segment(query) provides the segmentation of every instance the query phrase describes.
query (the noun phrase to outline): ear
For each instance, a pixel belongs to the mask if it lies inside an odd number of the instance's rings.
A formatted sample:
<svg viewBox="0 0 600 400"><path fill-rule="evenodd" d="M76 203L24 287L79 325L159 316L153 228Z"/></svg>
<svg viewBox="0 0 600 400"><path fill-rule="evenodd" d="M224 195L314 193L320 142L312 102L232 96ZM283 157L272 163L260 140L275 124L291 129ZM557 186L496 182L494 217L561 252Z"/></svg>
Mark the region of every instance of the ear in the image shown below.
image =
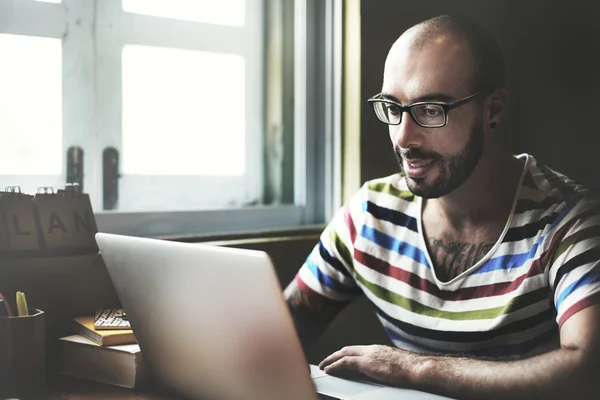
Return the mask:
<svg viewBox="0 0 600 400"><path fill-rule="evenodd" d="M507 109L508 103L508 94L504 88L498 88L491 92L488 96L485 103L485 115L487 127L493 124L495 126L499 124L504 114Z"/></svg>

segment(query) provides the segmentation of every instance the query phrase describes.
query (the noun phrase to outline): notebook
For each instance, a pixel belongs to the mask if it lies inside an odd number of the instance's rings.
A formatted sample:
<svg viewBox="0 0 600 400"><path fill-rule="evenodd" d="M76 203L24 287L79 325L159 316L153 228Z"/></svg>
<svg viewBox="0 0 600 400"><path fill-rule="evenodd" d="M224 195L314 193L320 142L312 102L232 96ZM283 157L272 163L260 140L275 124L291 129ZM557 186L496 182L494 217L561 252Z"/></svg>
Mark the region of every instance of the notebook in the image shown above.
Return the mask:
<svg viewBox="0 0 600 400"><path fill-rule="evenodd" d="M110 346L101 346L82 335L73 335L60 338L60 370L62 374L93 381L129 388L141 387L149 381L150 374L144 360L138 344L134 344Z"/></svg>
<svg viewBox="0 0 600 400"><path fill-rule="evenodd" d="M106 346L122 344L130 344L138 342L131 329L107 330L96 330L94 327L94 319L93 315L88 317L80 317L74 318L76 332L84 335L99 344L99 345Z"/></svg>

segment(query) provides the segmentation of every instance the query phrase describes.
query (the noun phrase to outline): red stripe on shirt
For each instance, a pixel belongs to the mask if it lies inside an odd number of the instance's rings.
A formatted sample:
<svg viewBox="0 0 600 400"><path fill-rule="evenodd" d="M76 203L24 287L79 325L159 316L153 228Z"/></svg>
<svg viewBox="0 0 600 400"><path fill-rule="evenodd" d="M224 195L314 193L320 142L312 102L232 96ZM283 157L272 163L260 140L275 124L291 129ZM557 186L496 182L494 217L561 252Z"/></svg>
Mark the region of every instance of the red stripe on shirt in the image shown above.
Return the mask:
<svg viewBox="0 0 600 400"><path fill-rule="evenodd" d="M301 278L299 272L295 277L296 284L297 284L300 291L304 293L308 293L313 294L311 293L319 294L316 292L307 285Z"/></svg>
<svg viewBox="0 0 600 400"><path fill-rule="evenodd" d="M353 221L352 217L350 213L350 206L346 205L343 210L344 220L346 224L349 231L350 236L352 243L354 243L357 235L356 228Z"/></svg>
<svg viewBox="0 0 600 400"><path fill-rule="evenodd" d="M595 304L600 303L600 293L595 293L595 294L580 300L567 309L562 315L558 322L559 329L562 327L563 323L576 313L587 307Z"/></svg>

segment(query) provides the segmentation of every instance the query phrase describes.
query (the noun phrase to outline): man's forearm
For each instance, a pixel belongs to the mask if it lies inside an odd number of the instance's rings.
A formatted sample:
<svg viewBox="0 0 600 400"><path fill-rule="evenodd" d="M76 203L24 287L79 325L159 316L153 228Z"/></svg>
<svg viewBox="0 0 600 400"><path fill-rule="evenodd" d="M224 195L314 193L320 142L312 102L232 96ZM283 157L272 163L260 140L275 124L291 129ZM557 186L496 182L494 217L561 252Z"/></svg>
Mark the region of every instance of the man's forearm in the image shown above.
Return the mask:
<svg viewBox="0 0 600 400"><path fill-rule="evenodd" d="M310 313L303 309L295 307L288 300L288 307L293 320L296 331L301 344L306 353L310 348L316 342L327 326L327 325L314 320Z"/></svg>
<svg viewBox="0 0 600 400"><path fill-rule="evenodd" d="M597 399L600 395L600 374L599 361L579 350L562 349L519 361L486 361L466 358L418 356L418 366L412 376L414 387L458 398L473 399L531 399L535 398L552 399Z"/></svg>
<svg viewBox="0 0 600 400"><path fill-rule="evenodd" d="M341 310L346 304L329 301L316 293L311 291L304 292L300 290L296 281L294 279L285 290L284 295L300 341L305 353L307 352L325 330L331 321Z"/></svg>

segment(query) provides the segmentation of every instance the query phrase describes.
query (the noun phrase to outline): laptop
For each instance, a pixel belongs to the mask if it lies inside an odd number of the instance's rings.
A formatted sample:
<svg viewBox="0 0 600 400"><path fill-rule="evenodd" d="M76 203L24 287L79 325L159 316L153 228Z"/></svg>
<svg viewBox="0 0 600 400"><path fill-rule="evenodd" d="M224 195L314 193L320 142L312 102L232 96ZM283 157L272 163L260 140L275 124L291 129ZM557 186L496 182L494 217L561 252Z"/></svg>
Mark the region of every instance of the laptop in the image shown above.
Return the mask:
<svg viewBox="0 0 600 400"><path fill-rule="evenodd" d="M431 394L342 379L327 375L314 366L308 366L298 339L270 258L265 252L98 233L96 239L113 284L124 308L148 365L160 382L178 395L190 399L335 399L374 399L402 395L404 399L443 399Z"/></svg>

